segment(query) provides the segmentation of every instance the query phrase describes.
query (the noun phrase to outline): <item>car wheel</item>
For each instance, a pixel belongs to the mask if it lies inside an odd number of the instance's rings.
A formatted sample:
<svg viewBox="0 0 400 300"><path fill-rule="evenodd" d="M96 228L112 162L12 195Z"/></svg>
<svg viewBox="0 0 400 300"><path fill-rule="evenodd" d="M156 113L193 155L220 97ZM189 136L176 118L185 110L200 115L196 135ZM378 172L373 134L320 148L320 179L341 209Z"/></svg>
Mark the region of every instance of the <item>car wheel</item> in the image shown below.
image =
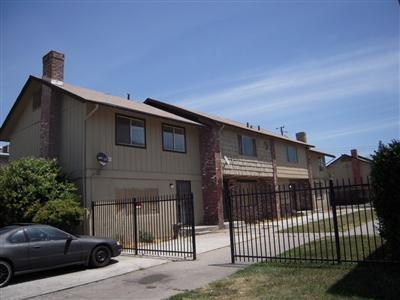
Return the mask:
<svg viewBox="0 0 400 300"><path fill-rule="evenodd" d="M92 252L91 257L91 266L94 267L101 267L105 266L110 262L111 256L109 248L106 246L96 246Z"/></svg>
<svg viewBox="0 0 400 300"><path fill-rule="evenodd" d="M11 266L8 262L1 260L0 261L0 288L6 286L11 279L12 277L12 270Z"/></svg>

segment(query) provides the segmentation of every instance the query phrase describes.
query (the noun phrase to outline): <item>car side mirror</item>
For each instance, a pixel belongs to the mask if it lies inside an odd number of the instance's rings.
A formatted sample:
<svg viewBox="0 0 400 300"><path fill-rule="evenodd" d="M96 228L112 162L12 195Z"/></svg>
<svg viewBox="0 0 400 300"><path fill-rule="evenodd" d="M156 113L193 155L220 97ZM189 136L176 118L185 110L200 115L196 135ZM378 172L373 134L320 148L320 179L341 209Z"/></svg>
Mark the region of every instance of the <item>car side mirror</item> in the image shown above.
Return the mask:
<svg viewBox="0 0 400 300"><path fill-rule="evenodd" d="M72 235L68 234L67 237L67 242L71 242L73 239Z"/></svg>

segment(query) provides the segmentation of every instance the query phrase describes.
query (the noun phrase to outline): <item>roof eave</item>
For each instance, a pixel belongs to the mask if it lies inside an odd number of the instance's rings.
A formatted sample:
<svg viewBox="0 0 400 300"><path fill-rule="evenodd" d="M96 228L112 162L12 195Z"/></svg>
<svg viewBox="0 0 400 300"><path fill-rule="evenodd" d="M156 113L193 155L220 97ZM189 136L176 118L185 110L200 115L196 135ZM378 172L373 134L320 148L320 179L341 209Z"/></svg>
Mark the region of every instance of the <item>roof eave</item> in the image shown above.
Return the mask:
<svg viewBox="0 0 400 300"><path fill-rule="evenodd" d="M265 135L270 137L301 145L312 148L316 146L296 140L295 140L282 136L272 134L265 132L261 132L255 129L251 128L244 128L239 126L235 126L234 124L225 123L220 120L217 120L204 115L199 114L195 112L164 102L151 98L147 98L143 103L154 106L161 109L163 109L159 107L165 107L170 109L174 111L179 111L183 113L196 118L205 119L211 122L221 123L227 126L231 126L242 130L246 130L251 132L257 134Z"/></svg>

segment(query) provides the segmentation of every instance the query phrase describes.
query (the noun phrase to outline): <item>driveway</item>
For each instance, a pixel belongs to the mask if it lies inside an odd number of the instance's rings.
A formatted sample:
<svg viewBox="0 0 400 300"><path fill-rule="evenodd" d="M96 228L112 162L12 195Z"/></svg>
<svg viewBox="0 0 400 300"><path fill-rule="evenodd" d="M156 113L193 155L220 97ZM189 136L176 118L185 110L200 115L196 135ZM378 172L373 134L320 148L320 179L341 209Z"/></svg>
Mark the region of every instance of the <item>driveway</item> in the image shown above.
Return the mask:
<svg viewBox="0 0 400 300"><path fill-rule="evenodd" d="M170 261L164 259L136 257L131 256L121 255L112 260L111 264L105 267L96 269L85 269L81 267L72 267L26 275L18 276L7 286L0 289L0 299L24 299L59 291L91 283L136 271L167 263Z"/></svg>
<svg viewBox="0 0 400 300"><path fill-rule="evenodd" d="M26 299L77 287L81 286L133 272L168 263L175 259L147 257L139 257L131 255L122 255L115 258L110 265L102 268L94 269L84 269L79 267L75 267L60 269L25 275L15 277L13 281L7 286L0 290L0 299ZM229 246L229 231L226 229L211 233L196 236L196 242L197 254L200 254ZM227 262L231 259L228 257Z"/></svg>

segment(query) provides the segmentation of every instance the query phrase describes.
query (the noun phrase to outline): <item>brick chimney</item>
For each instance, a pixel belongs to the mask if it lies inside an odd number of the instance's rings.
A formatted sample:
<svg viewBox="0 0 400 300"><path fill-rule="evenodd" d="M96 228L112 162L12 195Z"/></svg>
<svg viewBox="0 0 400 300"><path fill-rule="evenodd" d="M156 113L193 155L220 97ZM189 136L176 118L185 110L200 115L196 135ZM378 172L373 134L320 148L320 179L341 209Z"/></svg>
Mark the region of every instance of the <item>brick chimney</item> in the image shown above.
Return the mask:
<svg viewBox="0 0 400 300"><path fill-rule="evenodd" d="M300 132L296 133L296 140L301 141L299 142L307 143L307 139L306 132Z"/></svg>
<svg viewBox="0 0 400 300"><path fill-rule="evenodd" d="M50 85L43 84L41 88L41 105L40 128L40 153L41 157L50 158L57 158L59 154L60 134L61 110L62 96L60 92L56 90ZM56 51L49 51L43 58L43 80L49 81L54 85L63 85L64 75L64 54Z"/></svg>
<svg viewBox="0 0 400 300"><path fill-rule="evenodd" d="M357 149L353 149L351 150L352 164L352 174L355 182L353 183L358 184L361 179L360 160L359 162Z"/></svg>
<svg viewBox="0 0 400 300"><path fill-rule="evenodd" d="M43 62L43 74L42 78L46 80L50 81L54 84L62 84L64 80L64 54L59 52L54 51L52 50L45 55L42 60Z"/></svg>

